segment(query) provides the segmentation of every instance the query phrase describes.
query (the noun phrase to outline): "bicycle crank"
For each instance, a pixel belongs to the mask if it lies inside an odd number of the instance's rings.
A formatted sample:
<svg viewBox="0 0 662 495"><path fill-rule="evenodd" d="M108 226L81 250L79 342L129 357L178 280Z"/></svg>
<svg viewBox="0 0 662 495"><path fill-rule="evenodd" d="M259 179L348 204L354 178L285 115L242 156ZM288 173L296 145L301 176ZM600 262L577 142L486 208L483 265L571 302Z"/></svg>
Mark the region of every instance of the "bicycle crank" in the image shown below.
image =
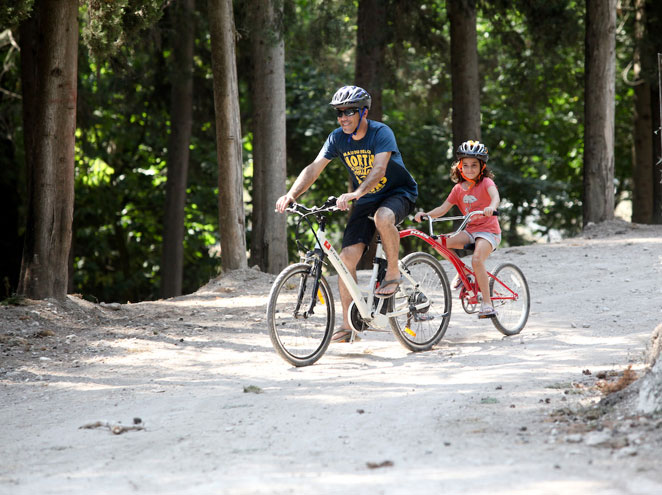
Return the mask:
<svg viewBox="0 0 662 495"><path fill-rule="evenodd" d="M352 330L359 332L365 331L368 327L368 325L361 315L354 301L352 301L348 310L349 314L349 320Z"/></svg>

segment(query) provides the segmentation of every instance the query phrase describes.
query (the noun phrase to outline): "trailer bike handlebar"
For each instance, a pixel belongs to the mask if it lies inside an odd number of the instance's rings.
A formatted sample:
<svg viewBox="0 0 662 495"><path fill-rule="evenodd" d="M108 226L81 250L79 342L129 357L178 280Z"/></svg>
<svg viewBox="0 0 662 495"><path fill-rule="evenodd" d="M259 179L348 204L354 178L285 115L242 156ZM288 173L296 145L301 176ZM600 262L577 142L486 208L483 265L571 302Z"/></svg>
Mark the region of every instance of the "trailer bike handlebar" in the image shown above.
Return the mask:
<svg viewBox="0 0 662 495"><path fill-rule="evenodd" d="M455 232L449 235L454 235L464 230L467 224L476 216L480 216L484 215L483 210L479 210L468 213L466 216L456 216L448 217L444 216L436 218L433 218L428 215L423 215L421 218L422 221L429 221L429 230L430 236L434 236L433 223L441 221L448 221L463 220ZM493 210L493 216L499 216L499 210Z"/></svg>

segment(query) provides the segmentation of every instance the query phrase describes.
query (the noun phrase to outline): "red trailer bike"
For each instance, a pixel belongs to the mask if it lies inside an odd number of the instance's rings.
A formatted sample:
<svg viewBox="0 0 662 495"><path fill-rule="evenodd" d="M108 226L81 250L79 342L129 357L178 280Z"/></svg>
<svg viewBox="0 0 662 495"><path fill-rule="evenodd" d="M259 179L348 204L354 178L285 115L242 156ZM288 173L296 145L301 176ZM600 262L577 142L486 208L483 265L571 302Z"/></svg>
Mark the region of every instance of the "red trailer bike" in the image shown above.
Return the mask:
<svg viewBox="0 0 662 495"><path fill-rule="evenodd" d="M490 296L494 306L498 313L496 317L490 318L495 327L503 334L508 336L520 333L526 324L528 319L530 308L530 294L528 284L521 269L511 262L506 262L499 265L493 270L488 272ZM481 296L474 272L471 267L463 262L453 250L446 246L447 238L463 230L475 215L483 215L482 211L474 211L465 216L432 218L426 217L429 222L429 235L417 229L405 229L400 231L400 238L414 236L424 241L435 249L437 253L449 262L457 272L461 282L459 289L459 298L466 313L470 314L477 313L480 307ZM435 235L433 229L434 221L464 220L456 231L452 233ZM450 308L448 308L448 318L450 318Z"/></svg>

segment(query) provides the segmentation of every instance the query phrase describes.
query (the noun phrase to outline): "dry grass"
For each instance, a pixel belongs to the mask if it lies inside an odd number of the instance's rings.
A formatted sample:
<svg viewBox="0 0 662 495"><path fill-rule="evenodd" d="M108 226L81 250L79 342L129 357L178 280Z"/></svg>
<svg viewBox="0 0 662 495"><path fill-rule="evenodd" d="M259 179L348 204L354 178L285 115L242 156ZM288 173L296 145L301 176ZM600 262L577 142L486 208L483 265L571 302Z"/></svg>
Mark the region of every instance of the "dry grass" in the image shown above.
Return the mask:
<svg viewBox="0 0 662 495"><path fill-rule="evenodd" d="M632 370L632 365L629 365L623 372L620 378L614 382L607 380L599 380L596 384L596 386L605 396L622 390L638 379L636 371Z"/></svg>

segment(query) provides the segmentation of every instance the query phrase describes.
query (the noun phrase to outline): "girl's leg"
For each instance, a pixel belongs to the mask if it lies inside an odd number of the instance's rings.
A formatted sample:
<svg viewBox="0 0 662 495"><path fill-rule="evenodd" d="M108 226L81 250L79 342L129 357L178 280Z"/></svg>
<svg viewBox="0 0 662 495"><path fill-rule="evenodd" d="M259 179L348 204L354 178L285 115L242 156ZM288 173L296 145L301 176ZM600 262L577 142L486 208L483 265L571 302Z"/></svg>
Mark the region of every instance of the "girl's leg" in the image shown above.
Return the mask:
<svg viewBox="0 0 662 495"><path fill-rule="evenodd" d="M471 236L467 233L463 231L451 236L447 240L447 247L454 249L463 249L465 245L466 245L472 242ZM453 289L457 288L462 284L457 274L452 282Z"/></svg>
<svg viewBox="0 0 662 495"><path fill-rule="evenodd" d="M472 242L472 240L469 234L463 231L456 234L447 238L447 247L454 249L463 249L465 245Z"/></svg>
<svg viewBox="0 0 662 495"><path fill-rule="evenodd" d="M477 238L476 240L474 253L472 259L472 266L475 273L477 282L481 292L483 301L483 306L493 307L489 291L489 282L485 265L486 261L493 249L490 242L483 238Z"/></svg>
<svg viewBox="0 0 662 495"><path fill-rule="evenodd" d="M446 246L452 249L463 249L466 245L471 243L473 240L470 235L465 232L458 232L458 233L449 237L446 241ZM451 288L454 290L459 289L462 284L462 280L459 273L453 277L453 279L451 282ZM467 274L463 269L465 277Z"/></svg>

